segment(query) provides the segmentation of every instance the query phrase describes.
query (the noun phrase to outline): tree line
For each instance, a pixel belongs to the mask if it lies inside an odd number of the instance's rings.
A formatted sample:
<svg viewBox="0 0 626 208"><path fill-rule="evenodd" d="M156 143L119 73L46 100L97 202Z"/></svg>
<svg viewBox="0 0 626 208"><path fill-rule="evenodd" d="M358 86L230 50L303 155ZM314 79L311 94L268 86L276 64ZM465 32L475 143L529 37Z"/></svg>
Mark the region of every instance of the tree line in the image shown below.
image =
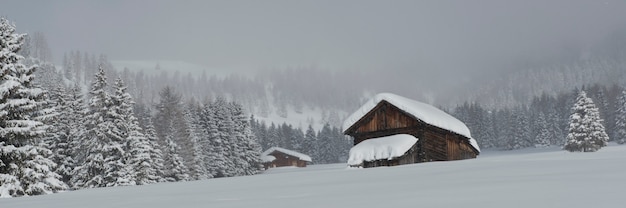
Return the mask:
<svg viewBox="0 0 626 208"><path fill-rule="evenodd" d="M272 147L280 147L296 151L311 156L314 164L340 163L347 161L349 150L353 145L352 139L342 133L341 129L327 123L318 131L314 130L310 124L305 131L300 127L293 127L292 125L284 123L280 125L272 123L268 125L264 121L259 121L252 116L250 120L253 132L263 149L266 150Z"/></svg>
<svg viewBox="0 0 626 208"><path fill-rule="evenodd" d="M626 104L625 89L617 85L605 86L596 84L591 86L584 86L565 93L560 93L554 96L546 94L533 98L530 105L521 105L499 109L495 108L489 108L477 103L465 103L451 110L453 115L466 123L472 134L477 140L482 148L486 149L491 148L509 150L530 147L563 146L568 141L567 137L571 133L572 115L576 113L577 101L582 91L591 100L598 112L598 118L593 119L603 126L607 136L606 140L623 143L626 138Z"/></svg>

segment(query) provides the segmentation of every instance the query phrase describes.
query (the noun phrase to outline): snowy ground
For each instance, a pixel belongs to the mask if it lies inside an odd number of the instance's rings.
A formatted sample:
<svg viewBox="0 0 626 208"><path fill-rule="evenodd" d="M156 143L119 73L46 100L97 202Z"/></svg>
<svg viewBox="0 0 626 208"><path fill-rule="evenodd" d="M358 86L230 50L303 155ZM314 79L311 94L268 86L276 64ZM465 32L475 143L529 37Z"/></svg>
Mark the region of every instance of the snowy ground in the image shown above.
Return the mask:
<svg viewBox="0 0 626 208"><path fill-rule="evenodd" d="M321 165L304 168L282 168L270 170L261 175L179 183L158 184L146 186L93 189L41 196L6 199L0 199L0 208L83 207L144 207L148 208L171 207L179 208L188 207L372 207L499 207L623 207L625 203L626 173L626 145L618 146L612 145L594 153L571 153L554 149L533 149L503 152L495 151L484 151L479 159L449 162L438 162L392 167L365 169L348 169L345 164Z"/></svg>

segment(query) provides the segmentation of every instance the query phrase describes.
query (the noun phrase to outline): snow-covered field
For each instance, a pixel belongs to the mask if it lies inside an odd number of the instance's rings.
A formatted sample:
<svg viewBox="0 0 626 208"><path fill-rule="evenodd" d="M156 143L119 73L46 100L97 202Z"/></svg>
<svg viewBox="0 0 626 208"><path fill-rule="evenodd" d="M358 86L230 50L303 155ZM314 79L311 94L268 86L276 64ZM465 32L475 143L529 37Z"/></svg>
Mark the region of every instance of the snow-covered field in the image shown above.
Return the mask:
<svg viewBox="0 0 626 208"><path fill-rule="evenodd" d="M552 148L501 152L497 151L484 151L479 159L449 162L436 162L402 166L365 169L348 169L345 164L316 165L305 168L283 168L273 169L255 176L215 179L191 182L159 184L144 186L92 189L41 196L6 199L0 199L0 208L31 208L54 207L73 208L94 207L144 207L148 208L169 207L178 208L193 207L360 207L525 207L624 207L626 200L626 145L612 145L594 153L571 153Z"/></svg>

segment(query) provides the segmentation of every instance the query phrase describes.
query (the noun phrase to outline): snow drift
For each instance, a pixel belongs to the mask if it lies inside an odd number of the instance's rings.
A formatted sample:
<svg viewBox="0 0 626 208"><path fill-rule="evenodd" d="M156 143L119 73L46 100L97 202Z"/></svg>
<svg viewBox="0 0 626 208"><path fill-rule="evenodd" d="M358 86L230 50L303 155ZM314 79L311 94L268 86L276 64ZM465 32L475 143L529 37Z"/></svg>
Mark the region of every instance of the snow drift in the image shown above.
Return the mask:
<svg viewBox="0 0 626 208"><path fill-rule="evenodd" d="M418 140L418 139L411 135L405 134L399 134L395 135L385 137L374 138L363 141L351 148L349 154L348 165L354 166L361 164L365 161L371 161L384 159L391 160L401 156L409 150Z"/></svg>

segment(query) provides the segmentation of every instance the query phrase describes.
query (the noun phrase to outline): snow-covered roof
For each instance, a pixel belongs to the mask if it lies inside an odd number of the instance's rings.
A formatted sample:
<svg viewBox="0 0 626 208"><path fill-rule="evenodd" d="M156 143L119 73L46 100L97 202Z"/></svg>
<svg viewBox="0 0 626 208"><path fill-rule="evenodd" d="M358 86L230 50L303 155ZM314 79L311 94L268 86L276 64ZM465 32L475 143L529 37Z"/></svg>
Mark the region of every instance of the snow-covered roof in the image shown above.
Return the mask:
<svg viewBox="0 0 626 208"><path fill-rule="evenodd" d="M361 164L365 161L371 161L384 159L391 160L395 158L399 157L405 154L418 140L418 139L411 135L405 134L398 134L395 135L377 138L368 139L361 142L350 149L348 164L352 166Z"/></svg>
<svg viewBox="0 0 626 208"><path fill-rule="evenodd" d="M344 131L351 127L375 107L383 100L388 102L401 110L426 123L458 134L466 137L470 139L470 143L476 150L481 151L476 141L471 136L470 131L464 123L452 116L433 106L397 95L389 93L381 93L378 94L367 102L360 108L346 119L343 124Z"/></svg>
<svg viewBox="0 0 626 208"><path fill-rule="evenodd" d="M262 155L260 158L263 163L275 161L274 160L277 158L271 155Z"/></svg>
<svg viewBox="0 0 626 208"><path fill-rule="evenodd" d="M301 160L305 161L312 162L312 160L310 156L294 151L278 147L272 147L261 154L261 159L264 160L263 162L270 162L276 159L275 157L270 155L272 152L277 151L281 152L285 154L293 156L298 158ZM268 161L266 161L263 159L271 159ZM273 157L273 159L272 159L268 157Z"/></svg>

